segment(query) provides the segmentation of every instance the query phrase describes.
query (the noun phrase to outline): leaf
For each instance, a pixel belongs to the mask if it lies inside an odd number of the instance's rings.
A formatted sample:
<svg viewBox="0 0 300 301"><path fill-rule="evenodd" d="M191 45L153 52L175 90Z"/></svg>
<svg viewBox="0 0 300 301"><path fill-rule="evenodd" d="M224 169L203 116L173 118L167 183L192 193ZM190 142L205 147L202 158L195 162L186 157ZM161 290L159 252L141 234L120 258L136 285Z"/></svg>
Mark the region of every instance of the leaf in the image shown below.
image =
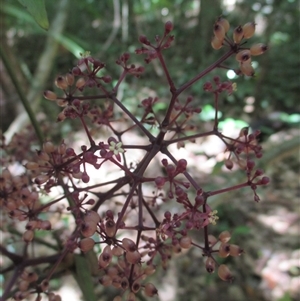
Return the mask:
<svg viewBox="0 0 300 301"><path fill-rule="evenodd" d="M45 6L45 4L44 0L18 0L28 11L32 16L39 26L46 30L48 30L49 26L49 23Z"/></svg>
<svg viewBox="0 0 300 301"><path fill-rule="evenodd" d="M21 7L16 7L7 3L6 2L3 6L3 11L7 14L16 18L18 18L21 20L23 20L29 23L33 23L36 24L35 22L29 14L22 9L19 8Z"/></svg>
<svg viewBox="0 0 300 301"><path fill-rule="evenodd" d="M74 275L77 282L82 292L84 301L85 300L92 301L98 301L94 292L93 281L89 267L89 264L85 256L75 254L75 260L76 274Z"/></svg>
<svg viewBox="0 0 300 301"><path fill-rule="evenodd" d="M54 38L63 46L72 53L78 58L80 58L80 53L84 53L85 52L84 48L83 48L73 40L64 35L54 35Z"/></svg>

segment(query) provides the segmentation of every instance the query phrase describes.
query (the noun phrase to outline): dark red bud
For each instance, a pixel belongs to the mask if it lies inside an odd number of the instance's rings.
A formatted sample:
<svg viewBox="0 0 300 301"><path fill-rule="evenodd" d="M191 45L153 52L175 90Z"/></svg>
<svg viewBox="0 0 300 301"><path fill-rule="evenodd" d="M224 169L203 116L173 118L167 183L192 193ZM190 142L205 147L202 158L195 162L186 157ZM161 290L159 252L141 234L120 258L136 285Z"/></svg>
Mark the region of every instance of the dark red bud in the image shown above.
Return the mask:
<svg viewBox="0 0 300 301"><path fill-rule="evenodd" d="M165 32L166 34L170 33L173 29L173 23L171 21L167 21L165 24Z"/></svg>

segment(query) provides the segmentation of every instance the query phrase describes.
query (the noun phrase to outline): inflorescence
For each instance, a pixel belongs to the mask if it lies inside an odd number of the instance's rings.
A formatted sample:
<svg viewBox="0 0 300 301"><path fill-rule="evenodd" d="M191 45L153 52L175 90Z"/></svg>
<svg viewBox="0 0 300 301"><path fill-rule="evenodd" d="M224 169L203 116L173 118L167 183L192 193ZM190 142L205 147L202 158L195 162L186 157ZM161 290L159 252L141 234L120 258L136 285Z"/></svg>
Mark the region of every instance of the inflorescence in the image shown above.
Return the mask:
<svg viewBox="0 0 300 301"><path fill-rule="evenodd" d="M41 300L41 295L47 295L50 301L60 301L60 296L52 292L49 283L59 265L69 254L94 250L98 257L99 285L116 287L119 292L114 301L125 300L136 301L136 296L141 290L148 298L159 294L155 286L146 279L154 273L159 265L166 269L174 253L180 253L183 249L198 248L205 258L205 267L208 273L216 272L222 280L232 282L233 274L226 265L218 263L218 257L239 256L244 252L241 247L229 243L231 236L229 231L222 231L217 238L209 233L209 229L218 222L218 211L210 207L210 197L245 187L252 189L255 201L259 201L257 187L268 184L269 180L256 165L255 160L262 158L262 149L257 140L260 131L251 133L249 128L243 128L237 137L226 137L218 129L218 100L221 93L234 94L235 84L230 81L222 81L218 75L204 84L203 89L213 96L216 114L211 131L200 132L192 117L202 113L191 95L184 99L182 93L203 77L216 68L224 68L223 63L234 54L239 65L235 72L239 75L254 76L250 57L264 53L267 49L266 45L259 43L246 49L244 41L254 36L255 23L250 22L233 30L232 39L228 34L230 26L226 19L219 17L213 27L212 48L217 49L228 47L228 51L217 61L181 86L176 87L167 67L163 54L174 42L172 22L166 22L162 36L156 36L153 44L144 34L138 38L143 46L136 50L136 54L145 55L145 63L158 60L163 69L171 95L163 120L157 116L154 108L159 99L150 97L137 101L143 112L141 118L136 117L117 97L118 88L127 76L140 77L146 68L129 63L130 53L124 53L115 61L122 69L120 77L113 83L111 75L105 75L105 64L86 53L69 73L56 77L55 85L62 92L44 91L44 97L62 107L57 119L58 123L70 119L79 119L88 140L80 149L75 149L64 141L57 145L50 140L44 142L42 149L36 151L29 159L22 158L27 171L23 176L15 176L7 169L3 170L0 180L1 205L9 217L16 222L27 221L22 237L27 246L36 242L36 232L42 230L50 234L56 227L53 216L69 213L73 218L75 225L54 256L35 258L30 248L26 248L24 262L21 257L6 250L3 254L11 259L18 275L10 288L16 287L14 300L24 300L30 295L36 295L36 300ZM244 171L245 180L238 185L207 191L193 176L188 166L194 164L183 158L175 159L168 147L173 144L183 148L187 142L209 136L217 136L224 144L226 158L223 165L229 170L238 168ZM99 179L99 183L91 184L90 167L97 171L107 164L114 164L123 174L113 180ZM150 142L145 145L137 145L124 139L123 134L130 131L144 135ZM147 176L146 171L157 154L164 155L159 169L163 171L154 177ZM135 165L127 160L126 155L138 149L145 152L143 159ZM108 139L98 140L93 136L93 129L104 127L111 133ZM41 196L49 193L56 187L60 188L61 195L47 202L41 202ZM122 129L118 129L114 123L118 118L114 111L116 107L124 113ZM161 212L160 203L177 204L177 211ZM40 275L36 273L34 267L47 262L51 267ZM203 243L194 240L190 234L192 229L198 231ZM148 124L157 126L158 134L152 134ZM154 194L150 197L143 189L151 186ZM93 96L85 92L91 88L99 93ZM65 199L69 204L65 209L58 205ZM3 145L4 150L12 147L13 139L11 144Z"/></svg>

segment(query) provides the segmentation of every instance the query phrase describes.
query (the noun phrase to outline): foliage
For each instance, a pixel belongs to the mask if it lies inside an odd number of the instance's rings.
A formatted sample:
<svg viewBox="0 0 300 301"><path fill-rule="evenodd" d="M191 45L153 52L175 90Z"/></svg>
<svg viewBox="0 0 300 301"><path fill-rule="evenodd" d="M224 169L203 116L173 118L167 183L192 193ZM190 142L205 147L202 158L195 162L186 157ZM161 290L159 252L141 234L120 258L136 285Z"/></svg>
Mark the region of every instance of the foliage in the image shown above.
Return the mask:
<svg viewBox="0 0 300 301"><path fill-rule="evenodd" d="M45 6L45 2L43 0L39 1L29 0L19 0L19 1L28 11L33 17L35 20L43 29L48 30L49 26L48 17L47 19L47 14Z"/></svg>

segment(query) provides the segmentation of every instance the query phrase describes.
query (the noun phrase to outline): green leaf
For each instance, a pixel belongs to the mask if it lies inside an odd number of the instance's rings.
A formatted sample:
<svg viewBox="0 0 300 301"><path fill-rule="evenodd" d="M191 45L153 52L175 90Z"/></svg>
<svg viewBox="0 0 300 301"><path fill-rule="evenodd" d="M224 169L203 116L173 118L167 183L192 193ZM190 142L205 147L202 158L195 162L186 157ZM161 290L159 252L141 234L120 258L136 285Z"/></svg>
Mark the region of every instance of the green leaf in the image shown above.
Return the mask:
<svg viewBox="0 0 300 301"><path fill-rule="evenodd" d="M45 4L44 0L18 0L28 11L32 16L39 26L46 30L48 30L49 26L49 23L45 6Z"/></svg>
<svg viewBox="0 0 300 301"><path fill-rule="evenodd" d="M36 24L32 18L29 14L19 7L16 7L7 3L4 3L3 7L3 11L7 14L16 18L18 18L25 21L29 23L33 23Z"/></svg>
<svg viewBox="0 0 300 301"><path fill-rule="evenodd" d="M63 46L72 53L75 57L80 58L80 53L84 53L86 51L81 46L71 39L64 35L54 35L54 38Z"/></svg>
<svg viewBox="0 0 300 301"><path fill-rule="evenodd" d="M87 261L86 257L81 255L76 254L74 255L75 259L76 274L74 275L77 282L82 292L84 301L85 300L92 301L98 301L94 292L93 281L89 267L88 261Z"/></svg>

